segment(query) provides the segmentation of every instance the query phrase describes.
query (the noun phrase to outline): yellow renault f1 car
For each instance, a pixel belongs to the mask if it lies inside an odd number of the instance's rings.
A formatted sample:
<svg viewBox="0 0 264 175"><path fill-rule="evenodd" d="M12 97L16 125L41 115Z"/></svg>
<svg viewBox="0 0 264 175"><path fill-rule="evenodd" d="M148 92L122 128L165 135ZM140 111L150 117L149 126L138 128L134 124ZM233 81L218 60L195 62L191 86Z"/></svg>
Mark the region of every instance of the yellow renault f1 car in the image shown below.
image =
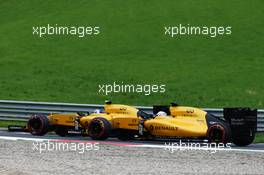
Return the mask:
<svg viewBox="0 0 264 175"><path fill-rule="evenodd" d="M104 107L104 112L96 112L84 115L82 114L52 114L48 116L40 115L33 115L28 122L28 128L32 135L44 135L49 131L54 131L61 136L66 136L69 130L80 131L85 134L96 140L103 140L109 137L116 137L122 140L137 138L152 139L160 138L163 139L185 138L192 139L206 139L210 142L221 143L227 143L231 141L237 145L244 146L253 142L255 136L256 126L256 110L244 109L245 108L225 109L225 120L221 119L210 114L203 110L196 108L179 106L173 102L171 106L153 106L153 114L148 114L134 107L125 105L113 104L107 101Z"/></svg>

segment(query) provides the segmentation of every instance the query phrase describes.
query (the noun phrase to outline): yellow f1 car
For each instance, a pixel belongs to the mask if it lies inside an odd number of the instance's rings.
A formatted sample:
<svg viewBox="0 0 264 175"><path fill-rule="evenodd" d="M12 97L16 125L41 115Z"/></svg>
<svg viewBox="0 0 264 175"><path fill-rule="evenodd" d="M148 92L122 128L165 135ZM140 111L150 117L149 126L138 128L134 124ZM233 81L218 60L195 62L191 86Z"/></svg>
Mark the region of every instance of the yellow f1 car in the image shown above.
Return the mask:
<svg viewBox="0 0 264 175"><path fill-rule="evenodd" d="M219 143L227 143L232 141L235 144L241 146L245 146L252 143L254 139L256 130L256 110L251 110L247 108L230 108L224 110L225 120L221 119L210 114L203 110L196 108L179 106L173 102L171 106L153 106L153 114L148 114L134 107L125 105L113 104L110 102L106 102L103 113L98 111L90 114L52 114L48 116L40 115L33 115L28 122L28 128L32 135L44 135L49 131L55 131L55 133L61 136L66 136L70 130L79 131L87 135L96 140L103 140L109 137L116 137L122 140L137 138L152 139L160 138L171 139L177 138L206 139L210 142Z"/></svg>

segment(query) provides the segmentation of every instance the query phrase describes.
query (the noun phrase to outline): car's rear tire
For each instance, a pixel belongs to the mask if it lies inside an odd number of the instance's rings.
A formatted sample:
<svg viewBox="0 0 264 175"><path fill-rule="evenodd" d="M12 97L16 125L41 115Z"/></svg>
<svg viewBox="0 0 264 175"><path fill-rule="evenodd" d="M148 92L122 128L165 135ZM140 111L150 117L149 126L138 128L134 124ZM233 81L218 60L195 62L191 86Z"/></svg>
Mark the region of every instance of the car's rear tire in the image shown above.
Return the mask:
<svg viewBox="0 0 264 175"><path fill-rule="evenodd" d="M66 137L64 136L68 135L68 128L63 126L57 126L56 130L55 128L55 133L60 136L62 137Z"/></svg>
<svg viewBox="0 0 264 175"><path fill-rule="evenodd" d="M255 132L253 132L253 131L249 129L250 130L248 130L244 133L242 133L238 136L234 136L232 139L232 141L235 145L240 146L246 146L252 143L253 143L255 136Z"/></svg>
<svg viewBox="0 0 264 175"><path fill-rule="evenodd" d="M49 119L44 115L34 115L32 116L31 116L28 122L28 128L31 134L33 135L42 136L46 134L49 130Z"/></svg>
<svg viewBox="0 0 264 175"><path fill-rule="evenodd" d="M216 123L218 124L214 124L209 127L208 132L208 142L210 143L214 143L218 144L221 143L225 144L230 142L231 138L231 134L229 129L225 126L221 125L223 124Z"/></svg>
<svg viewBox="0 0 264 175"><path fill-rule="evenodd" d="M99 117L92 119L92 120L89 124L88 129L88 133L91 138L95 140L104 140L108 138L110 134L111 130L111 123L107 120L106 119L101 117Z"/></svg>

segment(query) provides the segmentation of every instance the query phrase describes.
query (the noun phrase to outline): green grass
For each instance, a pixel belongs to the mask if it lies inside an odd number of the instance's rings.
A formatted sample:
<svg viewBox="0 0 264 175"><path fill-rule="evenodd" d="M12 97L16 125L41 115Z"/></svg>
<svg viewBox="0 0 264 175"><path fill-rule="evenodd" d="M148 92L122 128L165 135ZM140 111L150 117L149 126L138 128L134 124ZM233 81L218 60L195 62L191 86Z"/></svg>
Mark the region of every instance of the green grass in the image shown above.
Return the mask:
<svg viewBox="0 0 264 175"><path fill-rule="evenodd" d="M20 121L22 122L18 121L0 121L0 127L6 127L10 125L16 125L21 126L25 126L27 122L24 122Z"/></svg>
<svg viewBox="0 0 264 175"><path fill-rule="evenodd" d="M254 140L254 143L264 143L264 134L262 131L261 133L257 133Z"/></svg>
<svg viewBox="0 0 264 175"><path fill-rule="evenodd" d="M0 16L0 99L87 103L102 103L106 99L111 99L115 102L138 105L167 104L172 101L176 101L181 104L206 107L244 106L264 108L264 78L263 74L264 60L264 33L263 29L264 25L262 18L264 2L260 0L246 1L231 0L176 1L171 0L163 1L154 0L150 1L123 0L105 1L101 0L79 1L50 0L42 1L32 0L24 1L12 0L6 1L0 0L1 7ZM60 36L52 36L41 38L32 35L32 26L39 26L48 24L69 25L97 25L101 27L101 34L97 37L89 37L83 38ZM212 26L227 25L232 26L232 35L214 38L203 36L197 36L169 38L164 35L164 26L181 24L202 25ZM140 94L113 94L106 96L98 93L98 84L110 84L115 81L131 84L166 84L166 93L147 96Z"/></svg>

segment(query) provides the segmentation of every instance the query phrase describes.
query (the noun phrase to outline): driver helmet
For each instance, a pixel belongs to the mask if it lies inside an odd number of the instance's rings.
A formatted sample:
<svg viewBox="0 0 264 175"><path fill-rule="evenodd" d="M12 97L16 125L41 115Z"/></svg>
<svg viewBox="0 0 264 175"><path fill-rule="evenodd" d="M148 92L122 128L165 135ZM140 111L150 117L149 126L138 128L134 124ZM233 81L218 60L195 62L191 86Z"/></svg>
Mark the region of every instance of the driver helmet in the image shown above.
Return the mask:
<svg viewBox="0 0 264 175"><path fill-rule="evenodd" d="M99 114L103 112L99 109L95 109L94 112L95 114Z"/></svg>
<svg viewBox="0 0 264 175"><path fill-rule="evenodd" d="M160 116L167 116L167 113L163 111L160 111L155 115Z"/></svg>

